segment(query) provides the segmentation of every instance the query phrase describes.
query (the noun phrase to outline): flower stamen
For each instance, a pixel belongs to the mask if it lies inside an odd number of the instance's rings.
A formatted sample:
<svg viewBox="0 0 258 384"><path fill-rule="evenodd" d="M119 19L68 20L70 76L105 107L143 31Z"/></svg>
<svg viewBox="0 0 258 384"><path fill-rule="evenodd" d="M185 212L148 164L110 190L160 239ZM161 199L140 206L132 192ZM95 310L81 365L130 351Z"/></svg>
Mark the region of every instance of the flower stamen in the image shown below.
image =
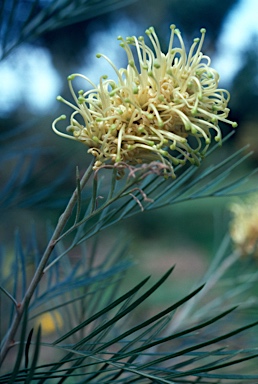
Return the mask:
<svg viewBox="0 0 258 384"><path fill-rule="evenodd" d="M198 165L210 146L213 136L211 131L215 132L215 141L221 142L222 135L218 122L225 122L234 128L238 125L228 119L229 110L227 106L230 98L229 92L223 89L218 88L219 74L210 65L210 58L201 52L203 46L206 30L201 28L201 37L194 39L192 45L187 53L180 31L172 24L167 54L162 52L159 40L153 27L147 28L146 33L152 45L152 49L146 45L144 37L131 36L124 39L119 35L118 39L127 56L128 64L126 68L118 69L108 57L102 54L97 54L97 58L104 58L114 70L117 77L116 81L108 79L106 75L101 76L97 86L83 74L73 74L68 77L68 83L75 105L58 96L58 100L63 102L73 109L67 130L71 135L63 133L57 130L56 125L65 118L63 115L56 119L52 125L54 132L61 136L82 142L89 147L88 152L96 157L95 170L108 162L115 163L127 163L132 166L159 161L164 165L164 169L170 169L170 173L174 177L174 165L188 162ZM86 91L80 90L76 96L73 86L73 82L78 76L91 85L92 89ZM173 47L176 35L179 42L179 47Z"/></svg>

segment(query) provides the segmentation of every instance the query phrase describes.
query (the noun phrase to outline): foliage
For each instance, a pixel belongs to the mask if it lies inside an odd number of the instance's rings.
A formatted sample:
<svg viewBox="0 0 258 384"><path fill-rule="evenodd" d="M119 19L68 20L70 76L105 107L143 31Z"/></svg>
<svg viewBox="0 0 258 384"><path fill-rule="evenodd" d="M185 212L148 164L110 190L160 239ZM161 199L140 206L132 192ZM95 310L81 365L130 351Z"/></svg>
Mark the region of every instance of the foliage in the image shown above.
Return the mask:
<svg viewBox="0 0 258 384"><path fill-rule="evenodd" d="M56 247L44 269L45 278L35 289L26 312L30 322L25 318L21 333L15 369L1 377L1 382L17 382L25 380L39 380L43 382L51 377L63 381L72 377L89 382L130 382L138 379L163 382L181 382L179 377L185 377L191 383L191 377L205 378L206 382L224 378L238 380L257 377L239 373L220 373L221 369L258 357L255 348L247 348L240 351L233 349L225 351L220 342L255 326L257 321L233 328L226 332L221 331L228 326L227 318L236 307L228 304L228 296L234 297L234 304L243 293L250 290L250 283L245 282L236 290L234 285L219 300L215 296L213 304L206 305L206 310L196 311L193 324L189 324L188 316L193 304L192 298L205 297L207 292L216 282L230 265L229 260L233 257L235 262L239 256L227 255L228 249L220 251L207 276L207 289L202 285L176 303L135 325L133 313L169 277L170 271L142 294L140 291L147 282L147 278L119 297L119 288L124 279L124 274L130 263L124 259L125 247L119 248L118 244L98 262L97 247L93 245L91 253L82 249L75 251L94 235L106 227L144 209L152 209L182 201L207 196L229 196L247 177L226 183L232 170L244 160L240 151L225 161L200 172L194 166L182 171L181 176L172 182L152 174L145 176L151 169L145 168L135 170L120 181L116 179L117 169L113 168L110 191L106 192L106 183L99 183L108 173L107 168L102 178L95 174L93 181L88 177L92 190L85 195L90 197L85 207L82 187L82 183L77 182L76 209L74 216L68 218L68 226L58 235ZM2 291L17 307L21 291L24 298L31 288L27 286L27 272L29 264L33 271L34 277L45 255L40 259L41 252L36 244L30 246L24 251L18 234L16 240L16 257L8 273L2 276ZM40 341L40 331L36 329L35 349L29 323L45 313L60 311L63 324L57 332L61 335L52 342ZM65 353L58 360L52 359L43 365L37 362L39 349L48 347ZM227 325L212 327L212 325L224 317ZM180 328L177 332L178 322L174 316L175 310L179 310ZM257 281L257 274L250 271L249 281ZM80 254L79 262L74 263L72 253ZM70 245L64 239L73 232ZM31 242L35 242L35 234L31 234ZM24 369L20 366L24 357ZM169 352L173 341L173 352ZM207 326L211 327L211 331L206 331ZM3 256L4 265L8 263ZM222 260L222 269L218 266ZM13 328L10 322L7 328ZM234 165L229 166L230 159ZM184 303L188 304L180 310Z"/></svg>
<svg viewBox="0 0 258 384"><path fill-rule="evenodd" d="M91 0L81 0L72 2L68 0L59 0L54 2L49 0L45 1L35 0L3 0L0 11L0 23L1 27L0 31L1 43L0 54L1 52L1 59L5 58L15 47L25 41L29 41L38 37L45 33L58 28L97 16L98 15L125 5L134 0L122 0L124 1L110 0L99 1Z"/></svg>

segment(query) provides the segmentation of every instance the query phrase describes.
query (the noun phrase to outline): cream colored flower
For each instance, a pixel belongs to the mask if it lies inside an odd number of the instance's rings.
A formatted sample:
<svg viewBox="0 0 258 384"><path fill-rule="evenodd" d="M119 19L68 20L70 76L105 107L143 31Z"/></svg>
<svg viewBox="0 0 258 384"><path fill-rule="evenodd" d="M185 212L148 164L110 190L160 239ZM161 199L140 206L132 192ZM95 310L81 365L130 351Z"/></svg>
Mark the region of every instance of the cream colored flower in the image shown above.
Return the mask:
<svg viewBox="0 0 258 384"><path fill-rule="evenodd" d="M199 165L199 161L205 154L212 140L212 132L215 132L215 141L221 142L222 135L218 123L222 121L236 128L237 124L227 119L229 111L227 107L230 96L228 91L218 88L219 75L210 65L210 58L201 52L205 34L205 29L201 29L201 38L195 38L188 54L179 30L171 24L171 34L167 54L161 51L159 40L153 28L146 29L146 33L152 43L152 48L147 46L143 37L118 37L121 47L125 50L128 60L127 68L118 69L105 55L100 54L96 56L105 58L113 68L117 76L117 81L109 79L105 75L101 77L98 86L85 76L80 74L69 75L68 80L71 93L75 102L75 106L60 96L57 98L74 109L67 129L72 135L64 134L57 130L56 123L65 118L64 114L53 122L53 128L55 132L64 137L79 141L89 147L88 152L95 156L95 169L109 161L113 163L123 162L134 165L159 161L169 167L174 176L173 165L184 164L188 161L193 164ZM88 82L93 88L88 91L80 90L76 95L72 84L73 80L79 77ZM179 42L179 47L173 47L175 35ZM133 46L138 60L135 60L131 46Z"/></svg>
<svg viewBox="0 0 258 384"><path fill-rule="evenodd" d="M239 203L232 204L231 209L233 216L230 226L230 233L233 241L237 249L244 255L248 255L252 254L256 257L258 257L258 195L254 195L247 200Z"/></svg>

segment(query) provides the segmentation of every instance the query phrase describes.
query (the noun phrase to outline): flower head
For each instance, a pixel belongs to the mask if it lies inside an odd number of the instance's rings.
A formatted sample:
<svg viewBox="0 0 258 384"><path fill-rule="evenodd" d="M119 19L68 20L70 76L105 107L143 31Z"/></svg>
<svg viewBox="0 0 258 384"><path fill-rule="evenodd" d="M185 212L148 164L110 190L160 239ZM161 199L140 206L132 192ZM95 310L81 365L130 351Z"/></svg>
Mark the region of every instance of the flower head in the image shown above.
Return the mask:
<svg viewBox="0 0 258 384"><path fill-rule="evenodd" d="M218 123L222 121L231 124L234 128L237 124L227 119L229 111L227 107L230 96L228 91L218 88L219 75L210 65L210 58L201 52L205 34L205 29L201 29L201 38L196 38L187 53L179 30L171 24L171 34L168 49L166 54L161 51L160 44L154 29L151 27L145 31L152 44L152 48L147 46L143 37L128 36L125 40L119 35L120 46L125 50L128 60L127 68L118 69L105 55L100 54L96 56L105 58L113 68L117 76L117 81L109 79L105 75L101 77L98 85L93 84L90 79L80 74L74 74L68 77L68 81L75 105L70 103L59 96L58 99L72 107L74 111L71 115L67 130L71 135L59 132L56 128L56 123L65 118L64 114L53 122L53 130L62 136L82 142L89 147L88 152L95 156L95 169L109 161L117 163L122 161L132 165L159 161L168 166L174 176L173 165L184 164L188 161L197 165L206 152L212 140L212 132L215 132L215 141L221 142L222 136ZM72 83L77 76L88 82L93 88L88 91L80 90L76 95ZM179 42L179 47L173 48L175 36ZM135 60L131 46L135 51L137 60Z"/></svg>
<svg viewBox="0 0 258 384"><path fill-rule="evenodd" d="M244 255L253 255L258 258L258 195L254 195L244 202L237 203L231 204L231 211L233 215L230 227L230 231L231 237L234 243L236 248Z"/></svg>
<svg viewBox="0 0 258 384"><path fill-rule="evenodd" d="M59 329L63 328L63 320L59 312L57 311L53 311L51 312L47 312L41 315L37 320L35 325L37 326L41 325L42 333L43 335L47 335L51 334Z"/></svg>

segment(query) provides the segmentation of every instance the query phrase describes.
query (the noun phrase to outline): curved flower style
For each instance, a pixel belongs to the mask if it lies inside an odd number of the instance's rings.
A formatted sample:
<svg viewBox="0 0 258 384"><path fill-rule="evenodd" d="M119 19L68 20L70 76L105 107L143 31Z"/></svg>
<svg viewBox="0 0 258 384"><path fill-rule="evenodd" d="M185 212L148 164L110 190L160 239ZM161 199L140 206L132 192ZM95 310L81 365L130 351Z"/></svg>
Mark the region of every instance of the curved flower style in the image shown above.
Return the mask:
<svg viewBox="0 0 258 384"><path fill-rule="evenodd" d="M232 221L230 227L230 231L231 237L234 243L236 248L245 256L250 255L254 255L254 257L258 258L258 195L254 195L244 202L232 204L231 209L233 216Z"/></svg>
<svg viewBox="0 0 258 384"><path fill-rule="evenodd" d="M221 131L218 125L219 120L228 123L236 128L237 124L227 119L229 111L227 107L230 96L228 91L218 88L219 75L210 65L210 58L203 55L201 51L206 30L201 28L201 38L195 38L187 55L180 31L171 24L171 34L167 54L162 53L159 41L153 27L146 30L147 35L152 43L153 49L149 48L145 43L144 37L127 37L126 40L119 36L120 45L126 52L128 59L128 67L119 69L107 57L99 53L96 57L104 57L113 68L117 76L117 82L102 75L98 86L93 83L86 77L80 74L73 74L68 77L68 81L71 92L76 104L73 105L58 95L59 100L71 106L74 110L70 118L70 124L66 129L73 134L69 135L59 132L56 128L56 122L66 118L63 114L53 122L53 130L61 136L82 142L89 147L88 152L96 157L95 169L99 167L110 160L114 163L123 162L134 165L159 161L168 166L174 176L173 165L184 164L188 161L199 166L199 161L205 154L211 142L213 130L215 134L215 141L221 142ZM79 90L77 97L71 82L77 77L81 77L94 88L88 91ZM173 48L175 35L178 39L181 47ZM130 46L135 46L138 62L135 61L132 50Z"/></svg>

